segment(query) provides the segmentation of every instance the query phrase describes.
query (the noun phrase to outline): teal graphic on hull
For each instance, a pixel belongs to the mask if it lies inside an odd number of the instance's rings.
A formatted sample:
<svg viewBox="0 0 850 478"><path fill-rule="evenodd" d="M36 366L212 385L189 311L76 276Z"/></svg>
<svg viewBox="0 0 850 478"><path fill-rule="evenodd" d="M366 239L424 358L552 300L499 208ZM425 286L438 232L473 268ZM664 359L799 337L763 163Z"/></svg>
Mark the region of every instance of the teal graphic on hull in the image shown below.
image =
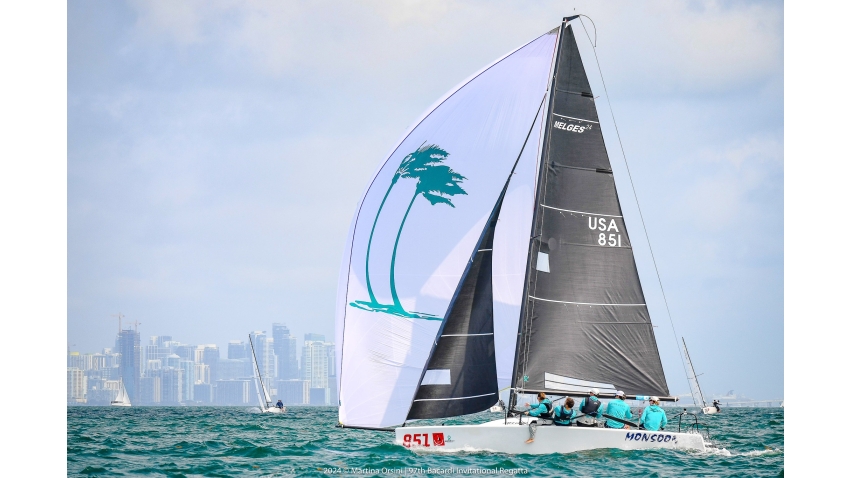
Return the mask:
<svg viewBox="0 0 850 478"><path fill-rule="evenodd" d="M459 184L466 178L443 164L449 154L437 145L427 145L423 144L417 150L405 156L397 170L394 174L389 187L383 198L373 222L367 246L365 271L369 301L360 300L349 303L354 307L373 312L381 312L409 318L432 320L442 320L442 318L431 314L406 311L402 305L397 294L394 274L398 245L406 221L417 196L422 195L431 205L446 204L454 208L455 206L447 196L467 193ZM390 265L390 288L393 304L382 304L376 298L371 285L369 263L372 241L377 223L385 203L396 183L402 178L412 178L417 180L417 185L397 232Z"/></svg>

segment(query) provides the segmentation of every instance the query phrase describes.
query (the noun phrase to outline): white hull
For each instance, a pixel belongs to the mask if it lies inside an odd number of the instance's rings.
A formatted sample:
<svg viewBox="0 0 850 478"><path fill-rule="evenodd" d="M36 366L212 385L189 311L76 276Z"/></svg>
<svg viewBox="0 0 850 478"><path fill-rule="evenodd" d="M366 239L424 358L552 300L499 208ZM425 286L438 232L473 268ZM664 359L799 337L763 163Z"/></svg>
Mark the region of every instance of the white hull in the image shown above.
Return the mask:
<svg viewBox="0 0 850 478"><path fill-rule="evenodd" d="M507 423L502 419L476 425L406 427L396 428L396 444L421 452L489 451L513 454L539 454L570 453L589 449L612 448L628 450L643 449L684 449L704 451L706 446L702 436L697 434L658 431L552 426L541 426L537 428L535 442L528 444L524 442L530 437L527 419L520 426L517 419L511 418Z"/></svg>
<svg viewBox="0 0 850 478"><path fill-rule="evenodd" d="M263 413L280 414L285 413L286 409L285 407L281 409L276 407L273 407L269 408L262 408L261 411Z"/></svg>
<svg viewBox="0 0 850 478"><path fill-rule="evenodd" d="M119 402L113 401L112 403L111 401L111 406L126 407L130 407L131 405L130 403L124 402Z"/></svg>
<svg viewBox="0 0 850 478"><path fill-rule="evenodd" d="M701 409L702 413L707 415L710 414L714 414L718 413L718 412L717 408L713 406L708 406L710 407L705 407Z"/></svg>

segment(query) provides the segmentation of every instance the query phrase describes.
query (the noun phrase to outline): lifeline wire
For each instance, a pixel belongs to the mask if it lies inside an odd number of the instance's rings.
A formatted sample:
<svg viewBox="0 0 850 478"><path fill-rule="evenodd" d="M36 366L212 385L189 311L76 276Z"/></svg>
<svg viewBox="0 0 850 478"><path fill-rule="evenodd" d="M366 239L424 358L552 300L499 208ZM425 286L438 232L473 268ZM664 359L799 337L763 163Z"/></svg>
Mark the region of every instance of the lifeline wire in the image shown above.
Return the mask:
<svg viewBox="0 0 850 478"><path fill-rule="evenodd" d="M675 328L669 306L666 297L660 275L651 245L634 184L632 178L622 142L614 115L610 99L601 69L596 50L595 42L591 42L595 59L602 83L615 129L619 144L624 160L633 193L639 213L658 281L669 319L679 353L683 368L686 377L688 377L687 368L685 364L681 348L678 342L678 335ZM586 17L593 23L596 37L595 23L590 18L585 15L580 15L579 20L590 42L589 32L580 17Z"/></svg>

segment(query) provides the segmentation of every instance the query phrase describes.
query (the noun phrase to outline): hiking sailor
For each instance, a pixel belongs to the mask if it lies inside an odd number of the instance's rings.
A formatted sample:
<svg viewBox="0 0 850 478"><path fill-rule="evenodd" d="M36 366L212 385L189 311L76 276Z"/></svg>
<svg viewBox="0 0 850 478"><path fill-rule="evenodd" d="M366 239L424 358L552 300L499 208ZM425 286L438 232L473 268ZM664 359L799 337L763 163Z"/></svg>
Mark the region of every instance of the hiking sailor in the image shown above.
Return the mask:
<svg viewBox="0 0 850 478"><path fill-rule="evenodd" d="M530 437L525 443L532 443L535 437L538 424L539 421L541 425L547 425L552 423L551 419L553 411L553 405L543 392L539 392L537 395L538 402L537 406L530 408L524 414L534 417L538 417L538 420L533 420L529 424ZM526 407L530 407L530 404L526 402Z"/></svg>
<svg viewBox="0 0 850 478"><path fill-rule="evenodd" d="M553 413L553 421L555 425L564 426L572 425L572 420L576 413L573 408L575 404L574 399L567 397L563 406L556 406Z"/></svg>
<svg viewBox="0 0 850 478"><path fill-rule="evenodd" d="M713 402L713 406L719 414L720 410L720 404L719 400L715 399Z"/></svg>
<svg viewBox="0 0 850 478"><path fill-rule="evenodd" d="M597 418L601 417L601 410L602 403L598 400L599 388L592 388L589 392L589 397L585 398L580 402L578 411L584 414L585 416L579 418L575 423L579 426L592 427L597 425Z"/></svg>
<svg viewBox="0 0 850 478"><path fill-rule="evenodd" d="M279 399L275 405L275 407L282 410L284 407L282 400Z"/></svg>
<svg viewBox="0 0 850 478"><path fill-rule="evenodd" d="M640 418L639 423L643 429L654 431L663 430L667 423L667 419L666 414L663 409L659 406L659 398L653 395L650 399L650 407L645 408Z"/></svg>
<svg viewBox="0 0 850 478"><path fill-rule="evenodd" d="M631 411L629 405L624 401L625 397L625 393L618 390L615 395L615 399L608 402L605 410L605 414L614 417L622 419L631 419L632 417ZM629 429L629 426L621 422L609 419L605 423L605 428L614 428L619 429L624 428Z"/></svg>

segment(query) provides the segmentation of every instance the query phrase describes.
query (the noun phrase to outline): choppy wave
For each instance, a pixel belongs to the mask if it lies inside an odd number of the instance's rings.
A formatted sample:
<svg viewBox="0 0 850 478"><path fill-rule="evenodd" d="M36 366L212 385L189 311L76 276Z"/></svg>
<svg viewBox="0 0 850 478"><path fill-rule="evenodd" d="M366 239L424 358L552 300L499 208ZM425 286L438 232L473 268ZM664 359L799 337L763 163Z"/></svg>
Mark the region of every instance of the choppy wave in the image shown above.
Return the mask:
<svg viewBox="0 0 850 478"><path fill-rule="evenodd" d="M165 476L273 476L430 475L462 475L470 470L516 473L526 472L525 476L780 476L784 466L784 410L780 408L748 409L725 409L721 414L701 417L700 422L709 425L715 447L705 452L674 450L593 450L561 455L509 455L480 450L470 450L447 454L438 453L418 454L393 444L394 434L385 432L335 428L337 414L334 408L290 407L284 415L257 413L249 407L129 407L70 407L68 411L67 471L70 476L142 475ZM486 413L448 420L447 424L478 423L492 419L492 414Z"/></svg>

